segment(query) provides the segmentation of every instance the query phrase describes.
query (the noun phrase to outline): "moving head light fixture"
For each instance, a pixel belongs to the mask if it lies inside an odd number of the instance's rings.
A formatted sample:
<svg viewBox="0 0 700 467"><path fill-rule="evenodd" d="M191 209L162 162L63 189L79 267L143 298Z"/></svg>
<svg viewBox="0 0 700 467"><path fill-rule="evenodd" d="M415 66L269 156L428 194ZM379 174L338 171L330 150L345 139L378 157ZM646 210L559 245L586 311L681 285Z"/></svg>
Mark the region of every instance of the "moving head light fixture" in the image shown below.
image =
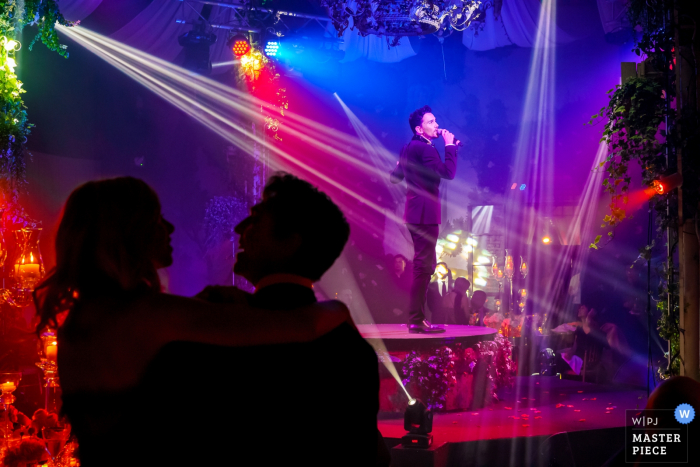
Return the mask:
<svg viewBox="0 0 700 467"><path fill-rule="evenodd" d="M652 185L655 192L660 195L666 194L673 190L673 189L681 187L683 183L683 178L681 174L677 173L665 177L659 180L654 180Z"/></svg>
<svg viewBox="0 0 700 467"><path fill-rule="evenodd" d="M197 73L207 75L211 73L212 65L210 58L210 47L217 41L217 36L211 32L207 32L211 27L209 19L213 5L204 4L191 31L186 32L178 37L178 43L184 48L185 56L183 67ZM176 20L178 23L182 24L185 22Z"/></svg>
<svg viewBox="0 0 700 467"><path fill-rule="evenodd" d="M212 71L212 66L210 58L210 47L216 42L217 38L215 34L204 31L203 28L195 27L196 28L183 34L178 37L178 43L184 48L185 56L183 67L192 71L202 74L208 74Z"/></svg>
<svg viewBox="0 0 700 467"><path fill-rule="evenodd" d="M410 400L404 415L404 429L409 432L402 438L401 443L403 447L427 449L432 445L433 437L430 433L432 431L433 419L433 412L421 401L415 398Z"/></svg>

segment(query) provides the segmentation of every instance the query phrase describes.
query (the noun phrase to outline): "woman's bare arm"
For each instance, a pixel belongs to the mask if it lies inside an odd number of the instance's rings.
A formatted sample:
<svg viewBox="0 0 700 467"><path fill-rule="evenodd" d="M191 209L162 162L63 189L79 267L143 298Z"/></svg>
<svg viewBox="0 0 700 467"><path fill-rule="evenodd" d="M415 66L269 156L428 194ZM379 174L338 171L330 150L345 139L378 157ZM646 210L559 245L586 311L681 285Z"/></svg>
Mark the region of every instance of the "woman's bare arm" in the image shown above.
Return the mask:
<svg viewBox="0 0 700 467"><path fill-rule="evenodd" d="M245 303L214 304L194 299L165 294L157 294L140 300L139 307L145 320L146 327L152 329L164 342L177 341L188 341L227 346L245 346L302 342L308 342L325 334L345 322L352 323L348 310L341 302L333 301L315 304L298 310L278 311L253 308Z"/></svg>

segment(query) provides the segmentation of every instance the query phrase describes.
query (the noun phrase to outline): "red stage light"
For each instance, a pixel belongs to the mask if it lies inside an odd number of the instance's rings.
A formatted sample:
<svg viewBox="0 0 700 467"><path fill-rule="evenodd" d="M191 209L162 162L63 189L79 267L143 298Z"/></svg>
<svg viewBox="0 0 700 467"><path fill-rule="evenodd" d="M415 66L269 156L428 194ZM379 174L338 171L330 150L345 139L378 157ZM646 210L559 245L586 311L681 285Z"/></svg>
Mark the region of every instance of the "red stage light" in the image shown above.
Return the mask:
<svg viewBox="0 0 700 467"><path fill-rule="evenodd" d="M665 190L665 188L663 184L658 180L654 180L653 182L653 186L654 190L656 193L661 195L664 194Z"/></svg>
<svg viewBox="0 0 700 467"><path fill-rule="evenodd" d="M662 195L668 193L674 189L682 186L683 182L683 177L678 173L676 173L663 178L664 179L659 180L655 180L651 183L654 190L657 194Z"/></svg>
<svg viewBox="0 0 700 467"><path fill-rule="evenodd" d="M238 34L232 38L229 42L233 53L236 57L240 57L248 53L251 50L250 43L246 37L242 34Z"/></svg>
<svg viewBox="0 0 700 467"><path fill-rule="evenodd" d="M232 48L234 55L239 56L239 57L245 55L250 49L250 47L247 41L239 41L235 42Z"/></svg>

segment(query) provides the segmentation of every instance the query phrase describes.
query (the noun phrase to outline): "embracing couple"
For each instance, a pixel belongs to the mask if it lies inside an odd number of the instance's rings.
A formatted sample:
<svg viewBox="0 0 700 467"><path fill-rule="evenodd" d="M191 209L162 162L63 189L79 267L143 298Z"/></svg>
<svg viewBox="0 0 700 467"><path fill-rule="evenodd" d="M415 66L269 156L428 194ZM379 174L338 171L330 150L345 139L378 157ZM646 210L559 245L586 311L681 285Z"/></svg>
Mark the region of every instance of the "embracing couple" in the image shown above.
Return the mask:
<svg viewBox="0 0 700 467"><path fill-rule="evenodd" d="M338 302L317 303L312 287L339 256L349 236L349 227L341 211L326 195L304 181L287 174L277 174L267 184L262 199L236 228L241 244L234 271L256 286L252 295L230 287L207 287L196 299L162 293L157 270L173 263L170 236L174 228L162 215L157 195L142 181L128 177L86 183L73 192L66 203L56 238L56 267L36 291L37 307L41 320L38 331L50 326L59 328L58 364L63 392L63 408L78 439L82 466L167 465L340 465L355 466L388 465L388 455L376 427L379 383L376 354L358 333L345 306Z"/></svg>

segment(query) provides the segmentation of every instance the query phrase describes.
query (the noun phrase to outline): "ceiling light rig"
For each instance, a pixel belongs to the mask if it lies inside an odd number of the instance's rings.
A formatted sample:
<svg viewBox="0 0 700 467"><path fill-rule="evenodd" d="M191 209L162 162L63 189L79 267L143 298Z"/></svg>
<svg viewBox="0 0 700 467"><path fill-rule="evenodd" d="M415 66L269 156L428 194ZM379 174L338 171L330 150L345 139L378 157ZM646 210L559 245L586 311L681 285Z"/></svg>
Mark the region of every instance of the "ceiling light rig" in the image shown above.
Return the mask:
<svg viewBox="0 0 700 467"><path fill-rule="evenodd" d="M321 5L327 8L330 17L340 37L347 28L357 29L361 35L395 36L389 47L398 45L400 37L426 35L436 33L440 35L448 35L454 31L462 31L470 27L477 28L483 27L486 10L496 4L500 4L498 0L358 0L352 4L345 0L321 0Z"/></svg>
<svg viewBox="0 0 700 467"><path fill-rule="evenodd" d="M247 54L251 49L250 42L246 36L242 34L238 34L229 39L229 45L231 48L234 55L239 58Z"/></svg>

